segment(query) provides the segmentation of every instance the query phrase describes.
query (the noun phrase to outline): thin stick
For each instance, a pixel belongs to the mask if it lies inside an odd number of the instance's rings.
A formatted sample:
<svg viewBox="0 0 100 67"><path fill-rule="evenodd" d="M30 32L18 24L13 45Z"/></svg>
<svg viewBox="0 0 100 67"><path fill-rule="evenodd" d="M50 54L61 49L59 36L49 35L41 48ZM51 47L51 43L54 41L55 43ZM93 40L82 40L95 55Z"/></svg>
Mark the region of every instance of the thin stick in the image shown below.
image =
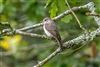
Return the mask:
<svg viewBox="0 0 100 67"><path fill-rule="evenodd" d="M60 49L59 48L56 50L46 58L38 63L37 65L33 66L34 67L41 67L42 66L51 59L55 56L60 52Z"/></svg>
<svg viewBox="0 0 100 67"><path fill-rule="evenodd" d="M39 24L35 24L31 26L24 27L20 29L17 29L21 31L22 31L31 29L37 27L41 26L42 25L44 24L42 23L37 23Z"/></svg>
<svg viewBox="0 0 100 67"><path fill-rule="evenodd" d="M94 13L86 13L87 16L96 16L100 17L100 14Z"/></svg>
<svg viewBox="0 0 100 67"><path fill-rule="evenodd" d="M78 18L74 12L71 8L67 0L65 0L66 3L68 7L71 11L73 15L77 21L79 25L82 30L86 31L86 30L81 24Z"/></svg>
<svg viewBox="0 0 100 67"><path fill-rule="evenodd" d="M33 33L24 32L19 30L16 30L15 32L16 34L25 35L32 37L35 37L44 38L48 39L47 36L43 35L41 35Z"/></svg>

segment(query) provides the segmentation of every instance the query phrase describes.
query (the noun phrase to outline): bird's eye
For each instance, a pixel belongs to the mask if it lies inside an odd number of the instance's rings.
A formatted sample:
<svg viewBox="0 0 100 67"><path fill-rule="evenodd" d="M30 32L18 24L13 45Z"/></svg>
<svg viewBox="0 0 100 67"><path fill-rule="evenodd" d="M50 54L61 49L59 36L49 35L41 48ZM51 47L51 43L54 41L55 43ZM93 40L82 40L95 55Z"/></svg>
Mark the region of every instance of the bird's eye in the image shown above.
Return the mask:
<svg viewBox="0 0 100 67"><path fill-rule="evenodd" d="M43 21L48 21L49 19L47 16L46 19L45 17Z"/></svg>
<svg viewBox="0 0 100 67"><path fill-rule="evenodd" d="M45 18L44 21L47 21L47 18Z"/></svg>

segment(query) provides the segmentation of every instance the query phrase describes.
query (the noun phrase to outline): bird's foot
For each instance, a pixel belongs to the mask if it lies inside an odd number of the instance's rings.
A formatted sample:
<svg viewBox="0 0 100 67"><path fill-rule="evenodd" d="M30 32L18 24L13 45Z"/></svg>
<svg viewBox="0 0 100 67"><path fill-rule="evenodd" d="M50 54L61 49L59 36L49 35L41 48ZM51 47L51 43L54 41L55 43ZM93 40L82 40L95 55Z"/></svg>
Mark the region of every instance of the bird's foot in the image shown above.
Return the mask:
<svg viewBox="0 0 100 67"><path fill-rule="evenodd" d="M59 51L61 52L65 49L63 47L59 47Z"/></svg>

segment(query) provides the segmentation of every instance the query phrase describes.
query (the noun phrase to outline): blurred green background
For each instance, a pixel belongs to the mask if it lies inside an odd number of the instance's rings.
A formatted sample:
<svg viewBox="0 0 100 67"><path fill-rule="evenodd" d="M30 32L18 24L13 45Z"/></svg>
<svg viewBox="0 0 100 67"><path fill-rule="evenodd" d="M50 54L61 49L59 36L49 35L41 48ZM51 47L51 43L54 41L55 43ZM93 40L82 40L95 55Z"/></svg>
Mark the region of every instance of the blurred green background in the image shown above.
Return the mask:
<svg viewBox="0 0 100 67"><path fill-rule="evenodd" d="M43 20L42 19L48 16L49 16L52 18L58 15L68 9L68 8L65 3L65 0L0 0L0 23L4 23L8 22L12 27L12 28L17 29L33 25L39 23ZM37 38L23 35L15 35L11 36L6 36L1 40L0 41L0 67L31 67L35 64L42 60L55 50L57 47L53 41L41 38ZM58 55L51 60L42 67L100 67L100 38L98 35L93 41L87 44L87 46L84 46L81 50L75 51L74 50L77 46L75 48L68 50L64 51L62 54ZM82 29L80 29L79 24L78 26L77 22L73 16L74 15L67 15L61 19L56 21L58 26L61 37L64 42L72 39L84 33ZM91 16L86 16L85 13L88 12L86 9L83 9L76 12L75 12L81 23L87 30L91 31L96 30L98 26L97 25L94 20ZM100 14L100 0L68 0L69 3L71 7L77 6L84 5L92 1L95 3L96 12ZM29 32L33 32L39 34L44 34L42 27L41 27L26 31Z"/></svg>

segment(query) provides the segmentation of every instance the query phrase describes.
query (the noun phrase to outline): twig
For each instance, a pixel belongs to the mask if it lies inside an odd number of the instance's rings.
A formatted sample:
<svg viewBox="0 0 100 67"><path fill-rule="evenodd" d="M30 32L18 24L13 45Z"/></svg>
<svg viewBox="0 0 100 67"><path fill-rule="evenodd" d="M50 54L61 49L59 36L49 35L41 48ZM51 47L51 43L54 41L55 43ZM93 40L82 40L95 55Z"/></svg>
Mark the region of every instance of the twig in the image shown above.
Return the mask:
<svg viewBox="0 0 100 67"><path fill-rule="evenodd" d="M87 8L89 9L89 12L90 10L92 14L96 14L95 10L95 6L93 2L91 2L90 5L89 4ZM96 22L99 27L100 25L100 18L97 16L93 16L93 17Z"/></svg>
<svg viewBox="0 0 100 67"><path fill-rule="evenodd" d="M41 26L42 24L43 26L43 23L40 23L30 26L19 29L18 30L22 31L31 29L37 27Z"/></svg>
<svg viewBox="0 0 100 67"><path fill-rule="evenodd" d="M33 66L34 67L41 67L42 66L51 59L55 56L60 52L60 49L59 48L56 50L46 58L38 63L37 65Z"/></svg>
<svg viewBox="0 0 100 67"><path fill-rule="evenodd" d="M95 16L100 17L100 14L94 13L86 13L87 16Z"/></svg>
<svg viewBox="0 0 100 67"><path fill-rule="evenodd" d="M70 10L77 21L79 25L82 30L86 31L86 30L83 26L83 24L82 26L78 18L74 12L71 8L67 0L65 0L65 1L67 5Z"/></svg>
<svg viewBox="0 0 100 67"><path fill-rule="evenodd" d="M18 30L16 30L15 33L18 34L25 35L33 37L35 37L43 38L50 39L46 37L48 36L42 35L41 35L33 33L29 33Z"/></svg>

